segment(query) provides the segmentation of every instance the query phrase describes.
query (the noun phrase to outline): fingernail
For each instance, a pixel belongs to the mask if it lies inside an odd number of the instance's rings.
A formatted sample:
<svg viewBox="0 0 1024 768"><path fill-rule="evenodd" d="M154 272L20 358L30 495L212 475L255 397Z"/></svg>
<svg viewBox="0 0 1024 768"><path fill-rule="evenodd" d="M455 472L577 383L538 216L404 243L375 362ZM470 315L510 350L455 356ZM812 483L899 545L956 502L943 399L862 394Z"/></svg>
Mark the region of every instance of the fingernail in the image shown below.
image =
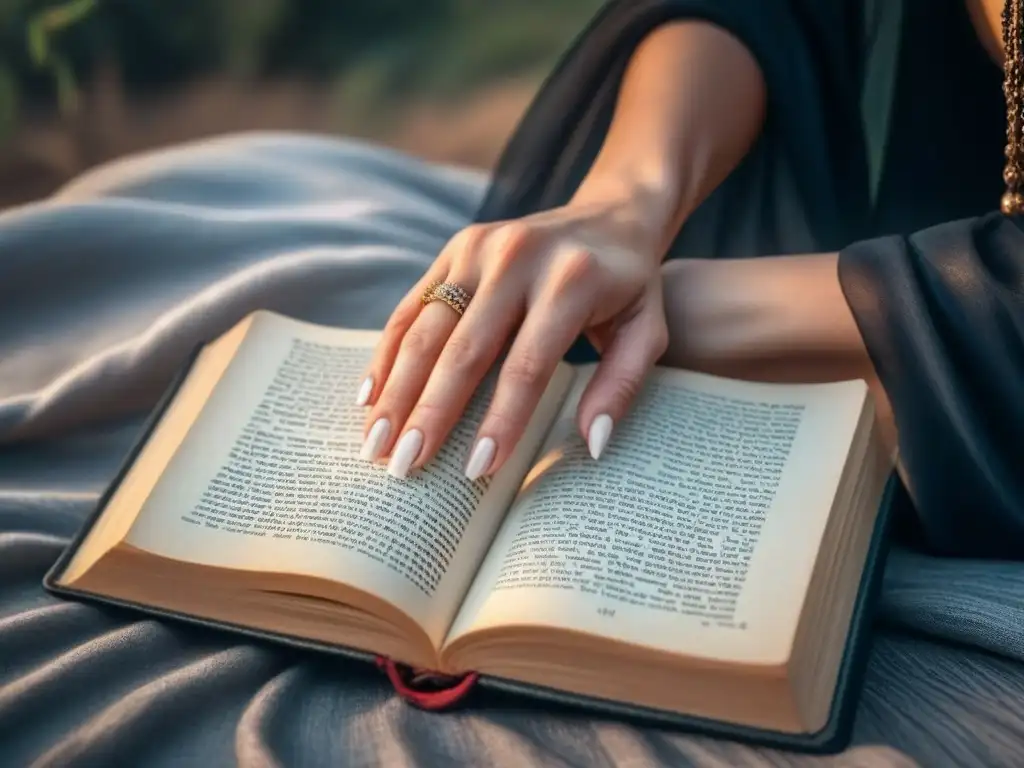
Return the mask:
<svg viewBox="0 0 1024 768"><path fill-rule="evenodd" d="M403 435L396 446L387 469L388 473L397 478L403 479L407 476L412 465L421 450L424 437L422 432L417 429L411 429Z"/></svg>
<svg viewBox="0 0 1024 768"><path fill-rule="evenodd" d="M368 402L373 389L373 377L367 377L362 383L356 398L356 405L361 407L366 405Z"/></svg>
<svg viewBox="0 0 1024 768"><path fill-rule="evenodd" d="M360 458L367 461L374 461L379 458L382 452L390 431L390 422L385 418L379 418L372 426L362 446L360 454Z"/></svg>
<svg viewBox="0 0 1024 768"><path fill-rule="evenodd" d="M472 451L466 466L465 472L466 476L469 480L474 481L484 475L492 463L496 450L496 444L494 440L488 436L477 441Z"/></svg>
<svg viewBox="0 0 1024 768"><path fill-rule="evenodd" d="M608 442L611 434L613 423L612 418L607 414L599 414L592 422L588 434L588 447L592 458L596 460L600 457Z"/></svg>

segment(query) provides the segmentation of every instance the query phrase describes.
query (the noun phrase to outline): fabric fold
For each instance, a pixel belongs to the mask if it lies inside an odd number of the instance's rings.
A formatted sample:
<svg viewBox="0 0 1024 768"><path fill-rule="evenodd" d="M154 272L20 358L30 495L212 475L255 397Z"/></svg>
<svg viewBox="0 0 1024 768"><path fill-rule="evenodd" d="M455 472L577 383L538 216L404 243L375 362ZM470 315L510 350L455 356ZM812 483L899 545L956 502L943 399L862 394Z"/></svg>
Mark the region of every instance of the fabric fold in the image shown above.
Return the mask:
<svg viewBox="0 0 1024 768"><path fill-rule="evenodd" d="M1013 558L1024 558L1024 480L1021 438L1024 433L1024 236L1016 222L995 213L986 217L944 224L905 238L896 236L860 242L841 251L839 266L841 283L896 418L901 455L910 491L928 543L940 554Z"/></svg>

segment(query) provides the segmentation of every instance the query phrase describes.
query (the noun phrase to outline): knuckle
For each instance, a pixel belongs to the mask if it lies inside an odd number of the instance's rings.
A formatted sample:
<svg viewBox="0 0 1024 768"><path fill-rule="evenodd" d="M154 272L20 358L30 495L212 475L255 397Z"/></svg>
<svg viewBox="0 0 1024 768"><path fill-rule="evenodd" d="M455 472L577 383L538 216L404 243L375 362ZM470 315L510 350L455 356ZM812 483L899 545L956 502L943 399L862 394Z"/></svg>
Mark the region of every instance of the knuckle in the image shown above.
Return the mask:
<svg viewBox="0 0 1024 768"><path fill-rule="evenodd" d="M497 227L492 235L493 247L488 257L488 266L492 273L498 275L507 273L520 258L527 248L532 232L530 226L521 221L509 221Z"/></svg>
<svg viewBox="0 0 1024 768"><path fill-rule="evenodd" d="M431 427L443 423L449 418L448 414L451 408L443 403L431 399L423 398L415 407L407 423L419 425L422 427Z"/></svg>
<svg viewBox="0 0 1024 768"><path fill-rule="evenodd" d="M642 378L624 375L612 378L610 389L620 406L624 406L632 401L639 395L643 382Z"/></svg>
<svg viewBox="0 0 1024 768"><path fill-rule="evenodd" d="M564 252L557 261L553 271L551 288L555 294L562 294L582 284L588 284L596 278L600 270L600 265L596 256L588 250L574 248Z"/></svg>
<svg viewBox="0 0 1024 768"><path fill-rule="evenodd" d="M501 250L515 252L521 251L528 241L531 235L532 229L527 223L520 220L513 220L504 223L498 229L496 234Z"/></svg>
<svg viewBox="0 0 1024 768"><path fill-rule="evenodd" d="M486 239L489 235L490 229L485 225L472 225L464 231L465 233L461 246L451 252L449 275L458 279L465 279L475 275L478 276L481 270L481 263L484 258Z"/></svg>
<svg viewBox="0 0 1024 768"><path fill-rule="evenodd" d="M517 419L503 407L495 405L488 412L481 425L481 431L498 439L498 443L507 442L508 437L513 436L517 433L522 423L522 419Z"/></svg>
<svg viewBox="0 0 1024 768"><path fill-rule="evenodd" d="M392 333L397 332L409 327L417 316L419 308L419 301L417 297L416 304L411 300L403 300L395 309L389 318L385 325L384 333Z"/></svg>
<svg viewBox="0 0 1024 768"><path fill-rule="evenodd" d="M456 333L450 337L442 353L442 362L446 367L450 367L457 372L467 374L482 373L488 364L489 351L486 342L469 334L460 334Z"/></svg>
<svg viewBox="0 0 1024 768"><path fill-rule="evenodd" d="M543 383L548 368L542 359L531 353L517 355L506 363L503 373L506 379L513 385L527 387L535 387Z"/></svg>
<svg viewBox="0 0 1024 768"><path fill-rule="evenodd" d="M456 251L463 251L471 248L480 242L485 235L487 229L486 225L475 223L465 227L453 236L449 242L448 247Z"/></svg>
<svg viewBox="0 0 1024 768"><path fill-rule="evenodd" d="M472 223L465 227L461 233L466 244L478 244L487 234L490 228L489 225L480 223Z"/></svg>
<svg viewBox="0 0 1024 768"><path fill-rule="evenodd" d="M437 346L436 339L423 328L415 325L405 334L401 345L402 351L415 357L425 356L434 352Z"/></svg>
<svg viewBox="0 0 1024 768"><path fill-rule="evenodd" d="M570 279L587 279L597 274L600 266L596 255L588 249L573 248L566 253L562 267Z"/></svg>
<svg viewBox="0 0 1024 768"><path fill-rule="evenodd" d="M479 245L487 234L487 226L482 224L471 224L458 232L449 240L442 253L452 265L461 264L476 257L476 253L479 249Z"/></svg>

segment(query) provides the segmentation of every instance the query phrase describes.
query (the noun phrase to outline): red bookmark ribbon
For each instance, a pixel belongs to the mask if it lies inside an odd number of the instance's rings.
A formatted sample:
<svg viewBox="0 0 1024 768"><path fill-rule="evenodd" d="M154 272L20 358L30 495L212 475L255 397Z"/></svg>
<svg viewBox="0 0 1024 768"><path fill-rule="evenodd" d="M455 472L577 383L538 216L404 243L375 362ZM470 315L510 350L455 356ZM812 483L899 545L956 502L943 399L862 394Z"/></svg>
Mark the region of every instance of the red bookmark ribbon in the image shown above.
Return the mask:
<svg viewBox="0 0 1024 768"><path fill-rule="evenodd" d="M438 711L450 708L461 700L469 693L479 676L474 672L459 676L447 676L398 664L390 659L378 656L375 663L386 675L398 694L408 703L426 711Z"/></svg>

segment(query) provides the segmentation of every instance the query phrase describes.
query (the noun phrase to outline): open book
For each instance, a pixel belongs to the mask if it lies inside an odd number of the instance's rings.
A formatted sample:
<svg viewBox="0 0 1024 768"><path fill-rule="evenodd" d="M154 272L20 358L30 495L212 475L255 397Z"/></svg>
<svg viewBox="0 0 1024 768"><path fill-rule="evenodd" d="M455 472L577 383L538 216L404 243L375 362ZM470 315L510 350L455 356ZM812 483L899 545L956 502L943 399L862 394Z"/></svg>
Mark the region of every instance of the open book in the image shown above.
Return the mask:
<svg viewBox="0 0 1024 768"><path fill-rule="evenodd" d="M317 644L360 650L442 673L463 673L643 708L783 734L818 734L830 721L861 595L891 462L877 438L870 396L863 381L808 385L751 384L667 369L656 370L599 462L591 459L574 423L575 404L593 368L560 366L512 459L493 477L470 483L462 470L492 385L482 387L439 455L429 466L403 481L358 458L365 413L353 401L378 333L327 328L259 311L201 351L95 516L48 578L50 588Z"/></svg>

